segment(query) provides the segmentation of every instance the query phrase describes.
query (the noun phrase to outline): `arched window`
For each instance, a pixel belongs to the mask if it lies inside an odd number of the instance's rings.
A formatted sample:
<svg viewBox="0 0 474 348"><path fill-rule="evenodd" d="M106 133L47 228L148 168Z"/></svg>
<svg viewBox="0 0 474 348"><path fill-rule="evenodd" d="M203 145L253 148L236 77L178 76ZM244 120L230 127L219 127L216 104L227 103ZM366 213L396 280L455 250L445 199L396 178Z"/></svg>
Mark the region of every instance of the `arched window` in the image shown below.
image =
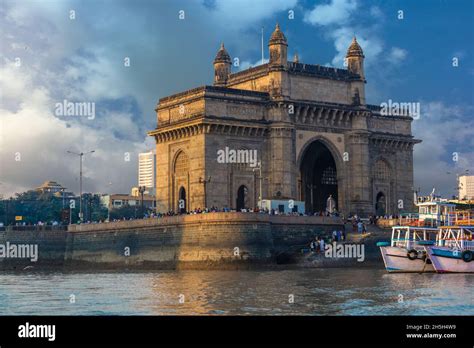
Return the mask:
<svg viewBox="0 0 474 348"><path fill-rule="evenodd" d="M376 161L374 169L374 175L375 179L382 180L387 181L385 180L390 180L390 169L387 163L383 160L378 160Z"/></svg>
<svg viewBox="0 0 474 348"><path fill-rule="evenodd" d="M178 155L175 160L174 169L174 173L178 175L183 175L189 171L189 167L188 156L182 150Z"/></svg>
<svg viewBox="0 0 474 348"><path fill-rule="evenodd" d="M246 147L241 147L235 150L235 157L232 159L237 162L231 164L233 171L240 172L252 171L254 167L251 166L252 162L259 160L256 157L256 152L254 149L250 149Z"/></svg>

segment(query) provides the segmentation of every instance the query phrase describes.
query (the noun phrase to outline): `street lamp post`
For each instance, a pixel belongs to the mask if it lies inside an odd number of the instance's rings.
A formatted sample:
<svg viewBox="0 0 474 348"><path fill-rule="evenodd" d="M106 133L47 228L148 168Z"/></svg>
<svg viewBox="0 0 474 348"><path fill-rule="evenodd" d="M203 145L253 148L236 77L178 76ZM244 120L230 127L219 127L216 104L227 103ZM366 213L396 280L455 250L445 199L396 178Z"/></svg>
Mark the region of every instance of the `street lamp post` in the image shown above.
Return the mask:
<svg viewBox="0 0 474 348"><path fill-rule="evenodd" d="M313 191L317 186L313 184L307 184L307 186L310 190L311 206L312 212L314 215L314 204L313 195Z"/></svg>
<svg viewBox="0 0 474 348"><path fill-rule="evenodd" d="M204 209L208 208L207 207L207 185L211 180L211 176L209 176L207 180L202 179L202 177L199 178L199 183L205 184L204 185L204 195L205 205Z"/></svg>
<svg viewBox="0 0 474 348"><path fill-rule="evenodd" d="M109 198L107 206L108 213L107 214L107 222L110 222L110 214L111 196L109 191ZM112 184L112 182L109 182L109 188ZM109 190L110 192L110 187Z"/></svg>
<svg viewBox="0 0 474 348"><path fill-rule="evenodd" d="M141 195L141 216L143 219L144 213L144 193L146 190L146 186L139 186L138 188L139 192Z"/></svg>
<svg viewBox="0 0 474 348"><path fill-rule="evenodd" d="M261 161L258 161L258 167L253 169L253 171L258 171L259 173L259 193L258 202L257 207L259 203L260 205L259 209L260 208L262 207L262 179L263 181L262 172L262 165Z"/></svg>
<svg viewBox="0 0 474 348"><path fill-rule="evenodd" d="M80 206L80 210L79 215L81 224L83 221L82 202L82 168L83 156L89 154L93 153L96 151L94 150L87 152L83 153L85 152L76 153L71 151L67 151L67 153L68 153L79 156L80 166L80 203L79 201Z"/></svg>

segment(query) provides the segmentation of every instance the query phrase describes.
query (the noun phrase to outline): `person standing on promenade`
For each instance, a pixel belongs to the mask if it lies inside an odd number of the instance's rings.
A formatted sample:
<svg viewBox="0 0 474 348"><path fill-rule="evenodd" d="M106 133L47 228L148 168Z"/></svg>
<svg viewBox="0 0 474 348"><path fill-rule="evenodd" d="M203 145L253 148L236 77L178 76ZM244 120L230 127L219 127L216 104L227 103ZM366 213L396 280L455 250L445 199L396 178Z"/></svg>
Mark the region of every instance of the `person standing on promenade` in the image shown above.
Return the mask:
<svg viewBox="0 0 474 348"><path fill-rule="evenodd" d="M363 225L362 221L359 221L357 224L357 226L359 234L362 234L363 232Z"/></svg>

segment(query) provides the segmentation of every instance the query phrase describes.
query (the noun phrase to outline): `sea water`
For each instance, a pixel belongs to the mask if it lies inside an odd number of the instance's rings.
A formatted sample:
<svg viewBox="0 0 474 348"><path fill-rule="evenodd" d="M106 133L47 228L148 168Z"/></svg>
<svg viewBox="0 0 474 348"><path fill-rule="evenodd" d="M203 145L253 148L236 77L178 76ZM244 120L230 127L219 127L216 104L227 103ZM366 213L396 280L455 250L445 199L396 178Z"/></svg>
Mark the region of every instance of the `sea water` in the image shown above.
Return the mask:
<svg viewBox="0 0 474 348"><path fill-rule="evenodd" d="M474 301L473 296L474 276L467 274L389 274L380 269L335 268L331 269L305 269L217 271L194 271L116 272L32 272L0 273L0 315L318 315L474 315Z"/></svg>

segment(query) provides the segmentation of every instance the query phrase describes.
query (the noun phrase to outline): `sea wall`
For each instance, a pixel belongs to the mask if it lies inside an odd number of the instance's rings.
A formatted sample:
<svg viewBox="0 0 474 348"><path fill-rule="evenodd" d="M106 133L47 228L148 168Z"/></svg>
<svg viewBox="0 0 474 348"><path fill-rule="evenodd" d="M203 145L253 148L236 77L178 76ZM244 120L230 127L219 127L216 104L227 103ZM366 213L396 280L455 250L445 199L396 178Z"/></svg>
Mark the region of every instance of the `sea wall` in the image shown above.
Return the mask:
<svg viewBox="0 0 474 348"><path fill-rule="evenodd" d="M31 259L25 258L11 257L11 255L3 258L0 252L0 269L11 269L22 268L30 265L53 266L61 265L64 263L66 242L68 233L66 228L53 228L46 226L24 227L15 227L4 228L0 233L0 245L3 246L2 251L6 253L6 247L14 245L16 246L23 245L37 246L37 261L31 263Z"/></svg>
<svg viewBox="0 0 474 348"><path fill-rule="evenodd" d="M334 228L342 228L342 221L336 218L322 217L274 216L263 214L241 213L211 213L203 214L175 216L156 219L135 220L96 224L70 225L67 231L8 231L0 232L0 243L38 243L39 257L37 264L56 264L68 267L143 268L199 268L222 267L235 265L286 262L286 256L305 245L315 236L331 233ZM11 267L11 260L0 260L4 267Z"/></svg>

